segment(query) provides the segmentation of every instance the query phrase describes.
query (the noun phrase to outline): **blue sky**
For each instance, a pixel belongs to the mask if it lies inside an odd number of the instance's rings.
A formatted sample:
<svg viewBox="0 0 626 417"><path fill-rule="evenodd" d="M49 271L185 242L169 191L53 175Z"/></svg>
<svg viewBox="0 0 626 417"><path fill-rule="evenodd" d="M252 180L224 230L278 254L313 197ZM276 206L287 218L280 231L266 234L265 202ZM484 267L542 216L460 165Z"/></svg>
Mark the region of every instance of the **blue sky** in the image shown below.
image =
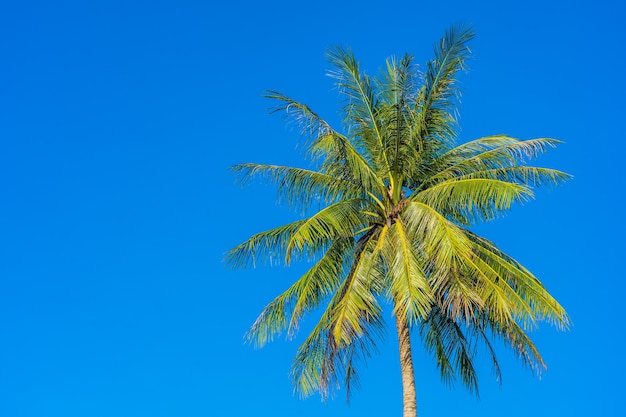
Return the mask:
<svg viewBox="0 0 626 417"><path fill-rule="evenodd" d="M253 233L287 222L294 214L275 204L274 189L256 185L240 189L227 167L245 161L303 165L295 132L285 128L280 117L268 115L263 90L274 89L305 102L329 120L337 120L337 95L326 73L325 49L335 45L350 46L370 74L378 70L388 55L411 53L420 64L432 57L432 45L451 23L471 22L477 32L469 73L462 75L461 141L502 132L519 138L554 137L567 142L538 161L573 174L576 179L558 188L539 190L536 200L513 209L506 217L477 229L531 269L569 311L575 325L567 333L545 326L532 334L549 366L542 379L535 378L502 348L503 387L494 382L486 360L481 369L481 399L472 398L462 387L448 388L439 381L433 361L417 348L415 354L419 409L422 416L551 416L624 415L623 309L624 279L620 260L624 255L623 184L626 13L618 1L571 2L525 1L506 2L324 1L313 2L235 2L217 5L198 1L58 1L54 2L4 1L0 11L0 416L82 416L333 416L401 415L399 368L393 331L362 373L362 386L347 406L341 390L335 400L324 404L317 397L301 400L293 396L288 373L298 342L280 340L259 351L243 343L243 335L263 306L286 287L302 267L230 271L221 263L224 252Z"/></svg>

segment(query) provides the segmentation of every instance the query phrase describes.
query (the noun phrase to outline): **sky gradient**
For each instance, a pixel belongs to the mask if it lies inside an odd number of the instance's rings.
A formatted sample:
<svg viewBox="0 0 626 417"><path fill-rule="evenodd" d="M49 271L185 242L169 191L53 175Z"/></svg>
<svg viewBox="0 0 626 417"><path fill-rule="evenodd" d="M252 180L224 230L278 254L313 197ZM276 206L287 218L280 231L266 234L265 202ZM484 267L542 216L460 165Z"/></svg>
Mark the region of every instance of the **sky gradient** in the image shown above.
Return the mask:
<svg viewBox="0 0 626 417"><path fill-rule="evenodd" d="M286 288L304 266L229 270L222 261L225 252L252 234L290 221L296 214L276 205L275 189L257 183L240 189L228 168L236 163L253 162L303 166L296 129L285 128L281 117L268 114L264 90L276 90L304 102L332 123L338 121L338 96L326 71L325 50L335 45L351 47L368 73L375 73L390 55L412 54L420 65L432 57L432 46L452 23L471 23L477 32L469 72L462 74L461 141L501 133L521 138L553 137L566 142L538 160L538 164L567 171L575 178L562 186L538 190L536 200L517 206L505 217L475 228L534 272L568 311L574 324L568 333L544 325L531 334L549 367L541 379L535 378L507 351L501 348L503 382L500 388L484 359L479 374L482 395L478 400L459 385L449 388L440 381L434 363L416 344L415 357L419 416L615 416L624 416L624 274L623 172L626 53L625 10L619 1L410 2L406 1L231 2L217 5L199 1L6 1L0 8L0 417L77 417L336 416L401 415L401 389L395 335L390 328L386 342L363 370L360 388L347 406L341 390L333 401L322 403L317 395L304 400L294 397L288 371L299 342L280 339L258 351L243 343L243 336L264 305Z"/></svg>

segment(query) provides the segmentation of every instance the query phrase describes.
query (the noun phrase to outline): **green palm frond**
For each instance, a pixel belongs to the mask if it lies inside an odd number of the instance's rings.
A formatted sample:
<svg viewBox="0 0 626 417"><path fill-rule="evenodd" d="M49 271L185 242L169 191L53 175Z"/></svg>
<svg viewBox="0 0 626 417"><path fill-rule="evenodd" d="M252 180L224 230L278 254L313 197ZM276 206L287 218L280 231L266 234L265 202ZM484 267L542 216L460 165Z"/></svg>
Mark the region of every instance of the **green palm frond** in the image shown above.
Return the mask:
<svg viewBox="0 0 626 417"><path fill-rule="evenodd" d="M327 56L328 61L334 68L329 71L329 75L336 80L337 87L346 98L343 111L345 118L344 122L351 132L357 147L362 150L364 156L384 172L389 172L389 163L385 158L381 128L378 112L380 98L376 95L376 91L373 87L370 77L362 73L358 62L351 51L343 48L338 47L328 51Z"/></svg>
<svg viewBox="0 0 626 417"><path fill-rule="evenodd" d="M244 242L229 251L226 255L225 260L232 268L243 268L250 265L256 267L257 263L263 264L277 265L282 263L286 252L292 237L297 231L307 220L299 220L294 222L263 232L254 235Z"/></svg>
<svg viewBox="0 0 626 417"><path fill-rule="evenodd" d="M433 162L432 165L438 172L432 175L424 185L436 183L440 181L489 170L516 167L522 165L528 160L535 158L560 142L549 138L541 138L522 141L504 136L496 136L473 141L470 146L460 146L451 150ZM492 144L499 144L498 146L489 148Z"/></svg>
<svg viewBox="0 0 626 417"><path fill-rule="evenodd" d="M513 320L507 321L499 321L485 314L488 330L502 340L514 353L522 362L526 366L534 373L538 375L547 367L537 348L527 334L517 322Z"/></svg>
<svg viewBox="0 0 626 417"><path fill-rule="evenodd" d="M390 58L387 62L387 70L383 75L379 88L382 93L383 103L379 108L379 118L384 121L382 125L383 148L389 162L391 172L396 174L395 182L399 183L402 177L410 177L414 175L414 170L420 158L420 150L413 147L413 139L417 133L412 123L417 114L415 110L415 103L418 91L417 86L418 72L412 62L412 56L406 55L401 59Z"/></svg>
<svg viewBox="0 0 626 417"><path fill-rule="evenodd" d="M342 378L349 397L351 388L358 384L358 374L355 369L360 361L365 360L376 350L376 341L382 337L383 322L381 315L381 308L374 295L381 290L377 285L378 280L367 279L376 272L371 269L372 247L376 245L376 239L380 233L373 230L361 236L355 247L349 271L335 293L317 325L298 351L292 367L292 375L296 391L305 397L318 390L325 399L329 394L330 388Z"/></svg>
<svg viewBox="0 0 626 417"><path fill-rule="evenodd" d="M406 224L410 234L415 239L419 249L430 263L442 271L454 269L453 264L459 258L472 256L472 245L470 240L465 234L463 230L448 220L432 206L420 201L411 201L403 212L402 221Z"/></svg>
<svg viewBox="0 0 626 417"><path fill-rule="evenodd" d="M355 252L355 259L350 271L330 302L317 325L298 350L292 366L292 376L296 391L306 397L316 391L320 392L323 398L327 398L332 388L343 378L347 391L346 395L350 396L350 388L358 383L358 374L355 369L359 362L365 360L376 351L376 343L382 336L383 325L380 306L373 295L375 291L359 271L368 268L366 258L368 246L374 233L370 233L363 237Z"/></svg>
<svg viewBox="0 0 626 417"><path fill-rule="evenodd" d="M437 157L437 161L445 161L443 165L447 165L464 160L493 149L514 144L519 142L519 140L506 135L492 135L472 140L458 145L448 150Z"/></svg>
<svg viewBox="0 0 626 417"><path fill-rule="evenodd" d="M390 227L389 233L385 236L383 250L386 263L388 267L387 275L389 276L391 297L394 301L394 314L399 312L408 318L409 324L422 319L427 315L433 300L433 295L425 271L425 266L419 256L410 232L400 220Z"/></svg>
<svg viewBox="0 0 626 417"><path fill-rule="evenodd" d="M320 393L322 399L327 399L339 385L342 381L346 389L346 399L350 396L353 389L358 386L358 373L356 369L360 363L365 361L378 351L376 346L379 340L380 335L373 333L365 333L363 337L357 339L349 345L338 345L335 338L332 334L332 325L327 315L324 315L317 325L299 348L293 361L291 372L292 381L296 392L303 397L308 397L316 392Z"/></svg>
<svg viewBox="0 0 626 417"><path fill-rule="evenodd" d="M343 136L339 135L326 135L318 139L310 148L312 154L316 159L321 160L321 165L320 170L328 175L351 182L364 189L375 193L376 195L381 196L385 194L385 184L368 160L356 149L352 143Z"/></svg>
<svg viewBox="0 0 626 417"><path fill-rule="evenodd" d="M319 261L314 264L306 273L284 292L265 307L246 335L246 339L257 346L261 347L271 340L278 334L287 331L289 337L293 337L298 329L301 317L313 310L337 289L342 279L345 260L354 249L353 239L349 238L337 239L329 248Z"/></svg>
<svg viewBox="0 0 626 417"><path fill-rule="evenodd" d="M363 217L363 211L372 204L364 199L355 199L343 200L326 207L300 223L296 230L291 234L286 250L286 262L290 261L293 255L311 258L318 254L321 249L334 240L340 238L355 236L369 228L367 216Z"/></svg>
<svg viewBox="0 0 626 417"><path fill-rule="evenodd" d="M417 103L420 113L419 126L420 132L419 139L425 142L423 148L434 146L441 142L445 146L450 146L456 141L456 113L455 108L459 93L455 83L455 77L458 72L465 68L465 62L471 52L466 44L474 38L474 32L471 28L459 26L450 29L435 47L435 58L428 62L424 76L424 83L419 95Z"/></svg>
<svg viewBox="0 0 626 417"><path fill-rule="evenodd" d="M359 241L354 255L353 262L344 282L332 303L333 307L330 313L330 318L333 330L332 334L337 344L341 346L348 346L361 337L378 322L381 312L381 308L376 298L376 292L369 274L372 270L372 263L377 260L369 255L376 244L377 231L373 230L362 237Z"/></svg>
<svg viewBox="0 0 626 417"><path fill-rule="evenodd" d="M464 225L469 225L478 220L491 220L504 211L509 209L514 201L525 201L533 196L532 190L527 186L501 180L485 178L471 178L467 179L450 180L437 184L411 196L411 201L422 202L448 217Z"/></svg>
<svg viewBox="0 0 626 417"><path fill-rule="evenodd" d="M570 324L570 320L565 310L547 290L537 278L517 261L495 247L493 243L470 232L465 231L469 238L476 243L475 250L478 256L508 282L509 286L517 293L532 310L533 318L531 322L525 322L526 325L533 324L538 320L545 320L561 329L567 329Z"/></svg>
<svg viewBox="0 0 626 417"><path fill-rule="evenodd" d="M299 347L292 364L291 374L294 390L303 397L307 397L318 391L324 400L332 390L337 386L341 371L341 362L337 360L339 354L335 340L330 333L330 322L325 314L305 341Z"/></svg>
<svg viewBox="0 0 626 417"><path fill-rule="evenodd" d="M327 122L314 112L306 105L299 102L285 95L275 91L266 91L265 97L281 103L272 108L272 113L283 112L288 122L293 123L299 127L302 137L305 139L306 143L328 135L338 134Z"/></svg>
<svg viewBox="0 0 626 417"><path fill-rule="evenodd" d="M573 177L568 174L558 170L546 168L523 166L499 168L485 170L457 177L458 180L471 179L480 179L478 178L498 180L532 186L539 186L547 184L557 185L566 181Z"/></svg>
<svg viewBox="0 0 626 417"><path fill-rule="evenodd" d="M382 101L387 105L400 105L396 109L403 109L404 106L409 105L415 106L419 90L420 74L417 67L413 62L413 56L406 54L401 58L391 57L386 62L386 67L380 78L375 80Z"/></svg>
<svg viewBox="0 0 626 417"><path fill-rule="evenodd" d="M457 317L471 318L474 310L482 308L484 303L475 287L475 277L466 272L477 273L471 269L466 268L466 260L474 257L471 240L466 235L464 230L448 220L437 211L428 205L421 202L410 202L404 212L402 219L406 224L410 234L415 238L419 253L428 263L426 273L429 279L429 283L436 298L440 298L443 307Z"/></svg>
<svg viewBox="0 0 626 417"><path fill-rule="evenodd" d="M444 310L435 305L430 311L428 316L421 322L419 328L420 336L427 351L432 353L437 363L442 380L452 385L457 375L470 392L478 393L478 379L474 363L476 352L476 347L471 338L466 337L463 327L447 315Z"/></svg>
<svg viewBox="0 0 626 417"><path fill-rule="evenodd" d="M336 176L305 169L273 165L247 163L233 166L232 170L238 174L239 183L243 185L253 177L266 179L277 185L279 197L292 207L299 207L306 211L311 205L328 204L344 198L354 198L365 195L363 189L351 182Z"/></svg>

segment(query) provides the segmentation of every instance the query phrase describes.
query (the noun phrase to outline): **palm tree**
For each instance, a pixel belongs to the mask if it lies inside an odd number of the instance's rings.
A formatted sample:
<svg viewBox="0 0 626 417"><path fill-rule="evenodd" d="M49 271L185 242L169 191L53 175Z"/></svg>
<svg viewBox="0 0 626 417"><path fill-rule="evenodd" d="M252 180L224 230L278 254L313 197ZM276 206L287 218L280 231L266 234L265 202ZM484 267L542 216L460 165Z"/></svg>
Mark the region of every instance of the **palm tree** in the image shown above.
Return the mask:
<svg viewBox="0 0 626 417"><path fill-rule="evenodd" d="M515 202L531 199L535 185L562 183L570 176L554 169L525 166L526 162L559 143L547 138L520 140L503 135L483 137L457 146L456 97L455 75L464 68L473 31L466 27L452 27L435 47L435 56L420 74L410 56L388 59L382 75L374 78L365 75L349 49L335 48L327 56L334 69L330 72L343 96L344 134L336 130L305 105L274 91L266 95L279 103L275 109L300 126L313 169L248 163L233 167L242 183L256 176L276 183L281 200L304 213L303 219L255 235L229 252L226 259L233 267L243 267L261 261L312 261L312 266L294 284L265 307L246 336L260 347L283 331L293 337L303 316L323 307L320 320L298 350L291 370L296 391L306 396L318 390L324 399L342 380L348 393L358 380L357 364L371 356L384 331L383 307L391 306L399 343L405 417L417 416L411 337L418 334L426 350L434 355L444 382L459 378L471 391L478 392L474 347L485 345L499 379L499 368L492 341L500 338L536 373L546 366L526 331L543 319L561 328L568 328L568 315L532 273L489 241L471 232L470 225L497 218Z"/></svg>

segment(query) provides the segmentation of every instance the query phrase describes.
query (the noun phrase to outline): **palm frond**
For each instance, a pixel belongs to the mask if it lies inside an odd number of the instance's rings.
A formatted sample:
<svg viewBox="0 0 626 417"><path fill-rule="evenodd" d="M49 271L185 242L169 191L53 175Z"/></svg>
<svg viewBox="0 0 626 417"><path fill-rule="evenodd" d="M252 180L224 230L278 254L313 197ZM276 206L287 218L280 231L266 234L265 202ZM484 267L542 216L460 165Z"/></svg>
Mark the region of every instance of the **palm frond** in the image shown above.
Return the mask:
<svg viewBox="0 0 626 417"><path fill-rule="evenodd" d="M474 248L478 256L503 278L507 283L532 310L532 320L523 322L527 328L538 320L545 320L561 329L567 329L570 324L570 320L565 310L547 290L537 278L517 261L500 250L491 242L466 230L468 237L476 244Z"/></svg>
<svg viewBox="0 0 626 417"><path fill-rule="evenodd" d="M327 59L334 68L327 73L335 79L338 89L346 98L343 110L345 122L355 141L357 148L362 149L366 158L376 164L379 170L383 172L389 172L389 164L382 151L383 145L381 130L381 122L378 117L379 99L372 84L370 77L362 73L359 62L355 58L352 51L339 47L327 51Z"/></svg>
<svg viewBox="0 0 626 417"><path fill-rule="evenodd" d="M417 133L413 122L417 114L415 107L418 91L417 85L418 74L417 67L413 64L411 55L405 55L401 60L393 58L387 61L387 69L380 84L379 89L381 91L383 104L379 106L379 118L384 121L382 125L383 148L389 162L391 175L395 177L395 183L400 183L403 177L413 177L422 157L420 149L413 147L414 137Z"/></svg>
<svg viewBox="0 0 626 417"><path fill-rule="evenodd" d="M410 200L422 202L448 217L464 225L469 225L478 220L491 220L504 211L509 209L514 201L526 201L533 196L532 189L527 186L501 180L486 178L467 178L469 179L448 180L411 195Z"/></svg>
<svg viewBox="0 0 626 417"><path fill-rule="evenodd" d="M449 221L433 208L422 202L410 202L402 214L402 219L414 241L420 254L426 262L426 274L435 297L441 301L443 308L450 311L454 317L464 317L471 318L475 310L482 307L484 303L476 289L472 278L463 275L465 259L471 259L474 255L472 251L472 242L466 235L464 230Z"/></svg>
<svg viewBox="0 0 626 417"><path fill-rule="evenodd" d="M305 397L318 390L323 399L327 398L342 377L349 397L351 387L358 383L356 368L359 361L367 359L376 349L376 343L381 336L383 326L380 307L374 295L376 291L363 273L364 270L370 270L368 263L368 249L373 243L372 237L378 235L374 230L362 236L355 249L353 260L350 270L336 292L315 328L298 350L292 366L292 375L296 391Z"/></svg>
<svg viewBox="0 0 626 417"><path fill-rule="evenodd" d="M228 265L234 268L243 268L251 264L255 268L259 262L262 265L268 264L273 265L277 265L283 262L290 241L292 237L305 222L307 220L300 220L260 233L254 235L244 242L232 249L226 254L225 259Z"/></svg>
<svg viewBox="0 0 626 417"><path fill-rule="evenodd" d="M318 391L323 399L327 398L334 387L338 386L341 370L341 362L338 358L339 354L339 348L336 344L335 340L330 333L330 322L327 315L323 315L319 322L298 350L292 364L291 374L294 390L303 397L307 397Z"/></svg>
<svg viewBox="0 0 626 417"><path fill-rule="evenodd" d="M312 154L317 160L321 160L321 165L320 170L326 174L343 180L352 182L367 191L379 196L384 195L385 186L382 180L378 175L375 169L353 145L352 143L343 136L339 135L327 135L319 138L310 148Z"/></svg>
<svg viewBox="0 0 626 417"><path fill-rule="evenodd" d="M430 262L444 269L450 270L455 259L459 257L459 252L471 256L471 242L461 229L449 221L433 207L421 201L410 201L402 214L402 222L406 224L410 234L418 248Z"/></svg>
<svg viewBox="0 0 626 417"><path fill-rule="evenodd" d="M492 334L500 339L511 349L521 362L537 375L541 374L542 370L547 367L537 348L526 333L515 320L505 321L497 321L496 319L486 315L487 327Z"/></svg>
<svg viewBox="0 0 626 417"><path fill-rule="evenodd" d="M251 178L256 177L268 180L278 186L278 196L292 207L298 207L304 211L313 205L328 204L344 198L354 198L365 195L363 189L352 182L344 180L339 177L305 169L274 165L247 163L233 166L232 170L237 173L240 185L245 185Z"/></svg>
<svg viewBox="0 0 626 417"><path fill-rule="evenodd" d="M471 179L478 179L480 178L497 180L514 183L523 184L530 186L541 186L546 184L557 185L562 183L572 178L572 176L559 170L538 167L520 166L514 166L516 167L495 168L464 175L457 177L458 180Z"/></svg>
<svg viewBox="0 0 626 417"><path fill-rule="evenodd" d="M377 341L374 334L367 333L362 337L357 339L349 345L339 345L332 333L332 327L329 317L325 314L298 350L292 364L291 375L295 391L303 397L307 397L319 391L323 401L329 398L339 386L341 380L346 388L346 399L350 396L354 388L358 387L358 366L377 352Z"/></svg>
<svg viewBox="0 0 626 417"><path fill-rule="evenodd" d="M372 250L376 246L376 237L380 234L373 230L361 238L358 243L350 270L343 284L332 303L333 307L330 317L333 329L333 335L338 345L350 345L356 340L364 336L369 330L383 328L380 320L381 308L376 298L376 292L369 274L373 269L373 264L378 260L371 256Z"/></svg>
<svg viewBox="0 0 626 417"><path fill-rule="evenodd" d="M425 271L425 266L419 256L411 235L401 221L397 221L390 228L389 234L385 236L383 250L388 270L387 274L391 284L390 289L391 297L394 302L394 315L399 313L408 318L409 324L424 319L428 313L433 299L433 295Z"/></svg>
<svg viewBox="0 0 626 417"><path fill-rule="evenodd" d="M301 277L284 292L265 307L246 335L246 339L260 348L283 331L287 331L289 337L293 337L298 328L301 317L314 309L337 289L343 277L345 260L354 249L353 239L343 238L335 241L321 258Z"/></svg>
<svg viewBox="0 0 626 417"><path fill-rule="evenodd" d="M326 121L314 112L306 105L295 100L281 93L270 90L266 92L265 97L271 99L276 100L280 103L271 109L271 113L283 112L288 122L293 123L299 127L301 135L305 140L307 146L311 141L324 136L338 134Z"/></svg>
<svg viewBox="0 0 626 417"><path fill-rule="evenodd" d="M404 104L410 104L415 105L419 88L419 72L417 67L413 62L413 57L407 54L400 58L392 57L387 59L385 70L380 77L376 79L377 91L380 91L382 101L387 105Z"/></svg>
<svg viewBox="0 0 626 417"><path fill-rule="evenodd" d="M364 209L372 206L368 200L357 198L355 199L343 200L328 206L301 222L299 226L290 237L286 251L286 262L290 261L293 255L312 258L330 242L336 239L346 237L353 237L370 228L367 217L363 215Z"/></svg>
<svg viewBox="0 0 626 417"><path fill-rule="evenodd" d="M520 140L504 136L493 136L474 141L453 149L440 157L431 164L436 171L421 187L425 187L449 179L491 170L517 167L545 152L550 148L554 147L561 142L548 138L542 138L527 140Z"/></svg>
<svg viewBox="0 0 626 417"><path fill-rule="evenodd" d="M450 149L438 156L438 160L447 162L442 165L451 165L452 163L464 160L493 149L518 143L521 140L505 135L492 135L472 140L458 145Z"/></svg>
<svg viewBox="0 0 626 417"><path fill-rule="evenodd" d="M470 53L467 43L474 38L474 32L470 27L452 26L434 48L435 58L428 62L424 76L424 83L416 103L420 113L419 124L420 135L416 139L424 143L418 147L425 148L441 144L445 146L451 146L456 139L456 117L455 106L460 94L455 84L455 77L458 72L465 68L465 62Z"/></svg>
<svg viewBox="0 0 626 417"><path fill-rule="evenodd" d="M478 393L478 380L474 362L476 349L471 339L467 338L461 326L447 315L444 310L434 304L429 314L420 324L419 329L421 338L427 351L432 353L437 362L442 380L452 386L457 374L470 392Z"/></svg>

